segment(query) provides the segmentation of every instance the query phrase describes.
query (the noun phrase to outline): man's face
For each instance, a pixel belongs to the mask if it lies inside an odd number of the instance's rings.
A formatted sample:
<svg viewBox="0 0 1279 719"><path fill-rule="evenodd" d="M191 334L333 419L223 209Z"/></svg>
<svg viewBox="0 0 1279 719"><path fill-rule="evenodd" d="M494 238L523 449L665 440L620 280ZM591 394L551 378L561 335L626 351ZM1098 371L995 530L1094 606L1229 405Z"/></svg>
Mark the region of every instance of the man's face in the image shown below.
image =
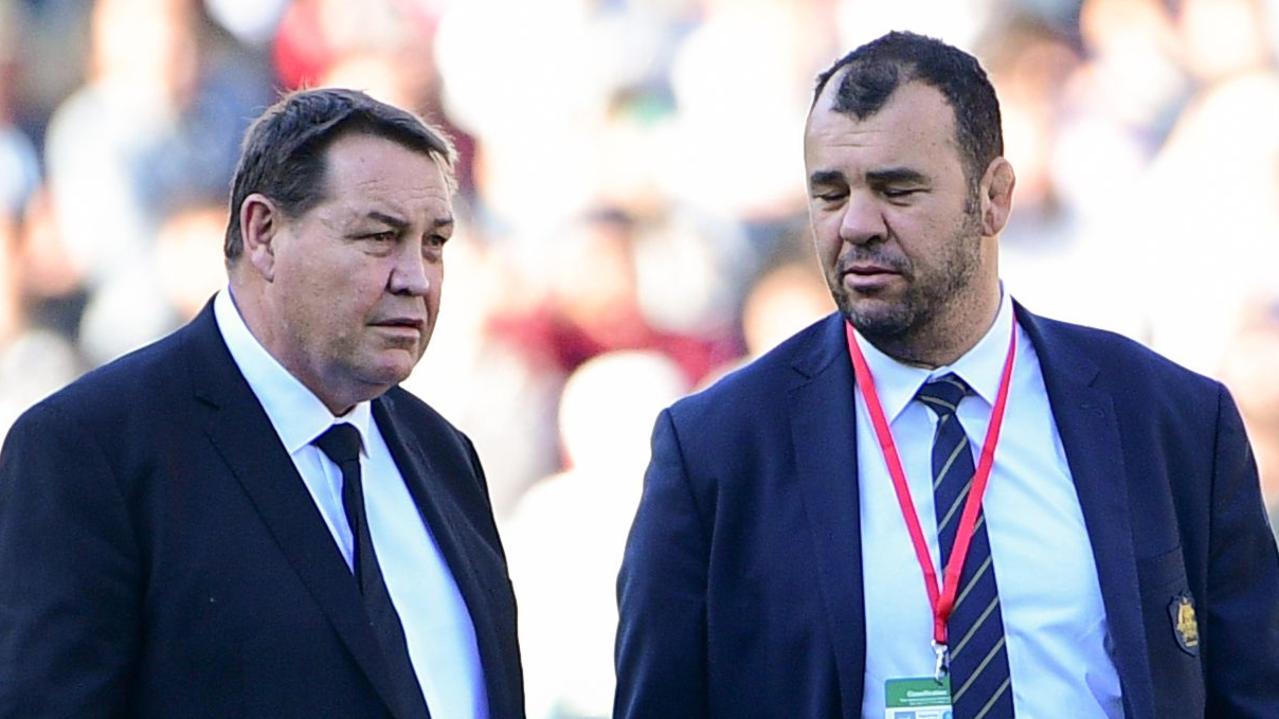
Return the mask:
<svg viewBox="0 0 1279 719"><path fill-rule="evenodd" d="M376 396L407 377L427 347L437 317L443 273L443 247L454 227L449 191L443 172L431 157L384 138L366 134L351 134L339 138L327 149L325 200L296 218L282 219L271 243L271 278L265 289L265 310L271 330L267 345L282 363L335 411Z"/></svg>
<svg viewBox="0 0 1279 719"><path fill-rule="evenodd" d="M901 339L947 322L979 290L979 274L993 282L993 242L984 243L976 193L970 193L956 141L953 111L938 90L916 81L898 87L879 111L863 119L830 109L841 75L830 79L809 118L805 134L805 158L809 189L809 211L817 253L830 290L841 312L868 338Z"/></svg>

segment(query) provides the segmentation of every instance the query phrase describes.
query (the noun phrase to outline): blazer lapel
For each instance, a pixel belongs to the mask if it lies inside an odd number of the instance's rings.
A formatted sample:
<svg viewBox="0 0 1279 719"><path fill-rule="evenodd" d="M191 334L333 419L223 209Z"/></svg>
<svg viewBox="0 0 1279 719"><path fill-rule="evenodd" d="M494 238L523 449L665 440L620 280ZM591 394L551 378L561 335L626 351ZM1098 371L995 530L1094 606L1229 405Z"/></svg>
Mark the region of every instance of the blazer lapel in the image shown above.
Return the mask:
<svg viewBox="0 0 1279 719"><path fill-rule="evenodd" d="M793 365L798 375L789 393L791 432L798 476L820 578L819 588L824 600L837 667L844 714L849 717L860 716L865 668L865 640L854 401L854 378L844 342L843 320L839 314L832 314L813 335L809 346L801 348Z"/></svg>
<svg viewBox="0 0 1279 719"><path fill-rule="evenodd" d="M253 503L281 549L389 709L398 712L384 660L368 622L356 584L331 535L293 463L281 445L268 417L236 366L218 331L210 303L187 328L186 352L196 396L207 406L207 435Z"/></svg>
<svg viewBox="0 0 1279 719"><path fill-rule="evenodd" d="M484 675L491 716L515 716L518 707L504 706L507 696L505 667L509 665L507 653L515 650L504 643L499 628L491 619L500 608L494 606L495 599L488 588L505 584L505 576L482 576L495 571L477 558L493 555L495 567L499 557L469 523L462 509L448 490L449 485L462 478L447 477L431 463L429 449L421 444L417 433L402 431L404 424L397 420L394 402L385 395L373 403L373 415L402 475L445 559L468 609L475 633Z"/></svg>
<svg viewBox="0 0 1279 719"><path fill-rule="evenodd" d="M1153 719L1153 688L1150 676L1130 518L1130 507L1120 433L1111 395L1095 385L1099 370L1081 349L1055 336L1051 326L1016 304L1017 317L1036 349L1053 414L1080 502L1095 560L1113 647L1112 654L1121 683L1126 714L1131 719Z"/></svg>

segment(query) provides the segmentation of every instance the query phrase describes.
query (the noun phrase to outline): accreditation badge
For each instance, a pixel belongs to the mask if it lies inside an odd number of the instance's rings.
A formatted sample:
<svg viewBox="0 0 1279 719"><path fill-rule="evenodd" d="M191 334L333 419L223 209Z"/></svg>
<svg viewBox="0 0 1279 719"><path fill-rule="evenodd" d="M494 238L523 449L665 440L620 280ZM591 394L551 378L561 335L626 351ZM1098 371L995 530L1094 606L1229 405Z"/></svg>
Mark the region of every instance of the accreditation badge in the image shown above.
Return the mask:
<svg viewBox="0 0 1279 719"><path fill-rule="evenodd" d="M885 682L886 719L953 719L949 675L939 681L933 677L890 679Z"/></svg>

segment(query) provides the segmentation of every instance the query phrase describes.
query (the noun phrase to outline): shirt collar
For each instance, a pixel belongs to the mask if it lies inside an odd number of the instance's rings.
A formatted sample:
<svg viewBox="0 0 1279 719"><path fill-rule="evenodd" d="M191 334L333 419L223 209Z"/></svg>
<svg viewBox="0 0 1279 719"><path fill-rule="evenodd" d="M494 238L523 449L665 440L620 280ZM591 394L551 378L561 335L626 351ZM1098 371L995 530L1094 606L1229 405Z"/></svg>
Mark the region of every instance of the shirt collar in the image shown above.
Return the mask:
<svg viewBox="0 0 1279 719"><path fill-rule="evenodd" d="M368 456L371 409L369 401L360 402L341 417L334 416L317 396L280 364L252 334L235 305L229 285L218 293L214 301L214 314L219 329L234 361L262 406L285 448L290 455L305 447L332 425L342 422L349 423L359 431L362 442L362 451Z"/></svg>
<svg viewBox="0 0 1279 719"><path fill-rule="evenodd" d="M932 369L908 365L888 356L858 334L859 345L874 379L875 389L887 420L892 423L907 406L925 382L953 372L962 378L989 406L993 406L998 390L1011 332L1013 309L1010 296L1001 289L1001 297L998 312L992 325L977 344L953 363Z"/></svg>

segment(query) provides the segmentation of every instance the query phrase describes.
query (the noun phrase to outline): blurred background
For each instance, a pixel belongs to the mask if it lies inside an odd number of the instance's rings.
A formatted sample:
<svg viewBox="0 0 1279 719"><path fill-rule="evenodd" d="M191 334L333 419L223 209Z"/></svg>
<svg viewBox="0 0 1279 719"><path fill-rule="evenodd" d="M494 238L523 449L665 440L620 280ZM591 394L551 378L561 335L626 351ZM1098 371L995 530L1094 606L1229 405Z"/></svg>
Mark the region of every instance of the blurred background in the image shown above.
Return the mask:
<svg viewBox="0 0 1279 719"><path fill-rule="evenodd" d="M407 385L471 434L484 460L519 599L530 718L606 717L612 695L613 583L647 459L648 432L659 408L768 348L833 309L810 250L800 140L814 75L842 53L890 29L912 29L974 51L991 73L1003 106L1007 152L1019 176L1012 221L1002 240L1005 286L1033 311L1117 330L1229 385L1245 416L1274 518L1279 508L1279 0L110 0L0 0L0 435L26 407L87 370L178 327L226 282L220 254L228 188L242 131L283 90L328 85L350 86L419 112L447 129L460 148L459 234L449 246L442 315L431 348Z"/></svg>

